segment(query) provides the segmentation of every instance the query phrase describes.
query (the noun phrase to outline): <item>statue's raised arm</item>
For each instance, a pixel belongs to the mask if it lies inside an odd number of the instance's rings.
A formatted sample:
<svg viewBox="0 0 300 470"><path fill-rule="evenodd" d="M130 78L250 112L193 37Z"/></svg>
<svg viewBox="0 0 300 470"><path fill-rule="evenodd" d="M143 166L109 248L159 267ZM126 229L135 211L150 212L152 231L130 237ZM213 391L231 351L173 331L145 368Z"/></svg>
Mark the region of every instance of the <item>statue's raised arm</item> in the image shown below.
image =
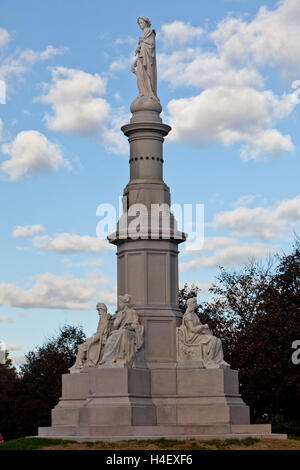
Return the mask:
<svg viewBox="0 0 300 470"><path fill-rule="evenodd" d="M137 21L142 31L137 48L135 53L137 57L132 66L132 72L136 74L137 78L137 83L140 97L149 98L159 102L157 95L157 77L156 54L155 36L156 36L155 30L151 28L151 24L150 19L144 16L139 16Z"/></svg>

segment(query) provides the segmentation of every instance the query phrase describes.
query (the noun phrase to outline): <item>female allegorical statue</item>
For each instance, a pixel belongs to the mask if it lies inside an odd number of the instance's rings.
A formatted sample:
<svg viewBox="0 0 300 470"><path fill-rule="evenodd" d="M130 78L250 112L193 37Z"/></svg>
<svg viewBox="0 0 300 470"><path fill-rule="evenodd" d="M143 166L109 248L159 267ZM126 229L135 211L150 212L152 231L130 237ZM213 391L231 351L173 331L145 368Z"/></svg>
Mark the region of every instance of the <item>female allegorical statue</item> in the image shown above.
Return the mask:
<svg viewBox="0 0 300 470"><path fill-rule="evenodd" d="M140 97L150 98L158 102L159 102L157 95L157 78L156 55L155 39L156 33L154 29L151 29L151 24L150 19L144 16L139 16L137 21L142 31L135 54L137 57L131 68L132 72L137 75L137 83Z"/></svg>
<svg viewBox="0 0 300 470"><path fill-rule="evenodd" d="M100 363L100 365L107 363L120 362L118 361L128 362L132 359L134 355L141 347L143 343L143 327L139 322L139 318L137 313L131 305L131 296L127 294L119 297L119 307L114 319L113 326L114 330L110 334L107 340Z"/></svg>
<svg viewBox="0 0 300 470"><path fill-rule="evenodd" d="M187 301L187 307L182 320L182 325L176 329L177 339L177 344L178 360L193 360L199 362L200 367L209 368L224 368L231 367L224 360L221 340L213 335L207 324L203 325L195 311L197 307L197 302L196 298L189 298Z"/></svg>

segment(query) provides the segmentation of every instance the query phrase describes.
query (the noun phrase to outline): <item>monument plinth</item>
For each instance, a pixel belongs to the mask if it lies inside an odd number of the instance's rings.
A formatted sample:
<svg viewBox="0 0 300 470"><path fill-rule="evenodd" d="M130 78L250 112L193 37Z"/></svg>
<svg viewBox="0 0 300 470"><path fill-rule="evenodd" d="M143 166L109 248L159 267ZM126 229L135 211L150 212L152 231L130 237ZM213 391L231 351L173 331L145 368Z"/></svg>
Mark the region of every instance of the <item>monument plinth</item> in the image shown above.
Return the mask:
<svg viewBox="0 0 300 470"><path fill-rule="evenodd" d="M58 404L52 411L52 427L38 429L41 437L58 437L79 440L116 440L134 438L166 437L183 438L195 437L204 438L218 437L273 436L269 425L250 425L249 412L239 393L238 372L231 369L224 359L221 341L212 334L207 325L202 325L195 311L197 305L194 298L188 300L185 315L178 308L178 245L185 240L185 234L177 230L176 221L170 211L170 190L163 180L163 141L172 128L162 122L160 115L162 108L156 92L156 66L155 33L148 18L139 17L138 21L142 31L132 70L137 76L139 95L131 105L132 119L121 129L128 138L130 146L130 180L124 190L123 205L124 212L119 221L115 232L107 238L117 247L118 309L114 316L109 315L104 304L97 304L100 319L96 334L79 347L77 359L69 374L64 374L62 380L62 395Z"/></svg>

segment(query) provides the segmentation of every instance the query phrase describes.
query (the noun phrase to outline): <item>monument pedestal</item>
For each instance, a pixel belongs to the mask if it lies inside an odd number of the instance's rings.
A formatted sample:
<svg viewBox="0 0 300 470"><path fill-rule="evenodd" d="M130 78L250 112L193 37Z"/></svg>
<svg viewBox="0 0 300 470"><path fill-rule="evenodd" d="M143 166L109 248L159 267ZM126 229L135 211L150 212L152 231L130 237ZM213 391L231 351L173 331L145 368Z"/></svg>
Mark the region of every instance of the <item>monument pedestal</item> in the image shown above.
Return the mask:
<svg viewBox="0 0 300 470"><path fill-rule="evenodd" d="M80 441L143 439L164 437L180 439L196 438L203 439L253 436L258 437L284 438L285 436L271 434L270 425L249 425L249 409L242 400L238 390L238 372L230 369L202 369L178 363L134 367L123 366L90 368L85 372L63 375L62 397L52 412L52 426L39 428L39 437L47 437L69 439Z"/></svg>

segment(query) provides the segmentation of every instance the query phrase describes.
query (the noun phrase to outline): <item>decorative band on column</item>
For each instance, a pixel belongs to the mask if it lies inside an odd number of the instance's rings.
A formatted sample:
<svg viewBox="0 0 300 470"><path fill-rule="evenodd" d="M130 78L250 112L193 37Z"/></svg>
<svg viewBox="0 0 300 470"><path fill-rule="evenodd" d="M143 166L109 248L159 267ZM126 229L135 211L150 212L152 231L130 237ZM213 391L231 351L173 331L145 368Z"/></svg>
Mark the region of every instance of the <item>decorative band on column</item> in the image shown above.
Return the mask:
<svg viewBox="0 0 300 470"><path fill-rule="evenodd" d="M136 161L147 160L147 161L151 160L153 161L157 160L155 161L160 161L162 164L164 161L164 159L159 157L152 157L154 156L150 157L149 156L143 157L143 156L141 157L134 157L129 160L129 163Z"/></svg>

